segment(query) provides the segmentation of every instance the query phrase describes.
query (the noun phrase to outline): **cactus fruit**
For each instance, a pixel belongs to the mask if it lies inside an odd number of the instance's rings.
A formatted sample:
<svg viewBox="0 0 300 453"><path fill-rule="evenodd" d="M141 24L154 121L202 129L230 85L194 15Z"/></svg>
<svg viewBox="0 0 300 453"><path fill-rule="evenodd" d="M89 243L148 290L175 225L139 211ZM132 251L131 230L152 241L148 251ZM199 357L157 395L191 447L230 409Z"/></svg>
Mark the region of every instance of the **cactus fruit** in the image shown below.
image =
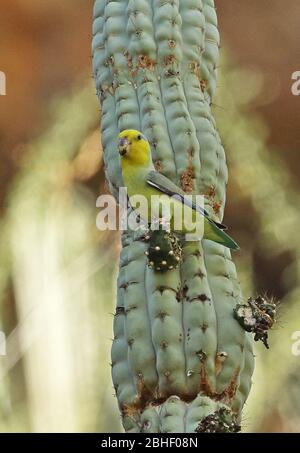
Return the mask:
<svg viewBox="0 0 300 453"><path fill-rule="evenodd" d="M179 268L178 267L182 257L182 249L179 238L173 233L162 228L157 229L152 232L150 237L149 248L145 253L148 257L148 261L149 267L157 271L164 272Z"/></svg>
<svg viewBox="0 0 300 453"><path fill-rule="evenodd" d="M129 231L123 232L112 353L112 376L125 430L129 432L201 432L207 430L234 430L240 421L242 408L250 390L254 363L252 347L253 338L235 319L233 309L243 301L235 267L228 249L211 241L185 242L178 262L179 266L168 272L160 272L148 267L148 243L141 231ZM225 155L211 110L211 104L216 86L216 71L219 49L219 38L214 0L129 0L111 1L96 0L94 9L93 58L95 82L102 109L101 124L106 173L111 191L117 197L122 181L117 145L118 132L125 129L140 129L150 141L153 161L157 170L181 186L186 193L204 194L207 210L218 221L222 220L225 204L227 173Z"/></svg>
<svg viewBox="0 0 300 453"><path fill-rule="evenodd" d="M247 304L238 304L234 309L234 315L240 324L246 331L255 333L254 340L257 341L261 340L267 349L269 349L268 340L268 332L272 327L275 321L276 311L276 304L267 300L261 296L254 298L250 297Z"/></svg>

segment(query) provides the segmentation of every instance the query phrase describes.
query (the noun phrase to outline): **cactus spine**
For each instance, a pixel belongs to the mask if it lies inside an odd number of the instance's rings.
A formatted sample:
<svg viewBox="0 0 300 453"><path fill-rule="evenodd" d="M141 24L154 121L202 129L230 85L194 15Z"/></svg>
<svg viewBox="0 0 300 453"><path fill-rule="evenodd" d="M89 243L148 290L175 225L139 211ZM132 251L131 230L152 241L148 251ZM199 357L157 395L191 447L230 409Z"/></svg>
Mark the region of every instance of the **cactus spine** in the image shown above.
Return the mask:
<svg viewBox="0 0 300 453"><path fill-rule="evenodd" d="M169 272L159 273L147 266L147 244L143 235L137 232L128 231L123 234L112 352L112 375L125 430L129 432L212 432L218 419L218 431L236 431L240 421L241 411L250 390L253 365L252 339L234 318L234 308L243 302L234 264L228 249L209 241L184 243L180 266ZM207 208L216 219L222 220L225 202L225 191L228 176L225 155L210 107L216 86L216 69L219 51L219 38L214 0L126 0L114 1L96 0L94 10L93 47L93 63L97 91L102 108L102 141L105 152L106 173L112 193L117 194L117 190L122 184L117 148L117 135L121 129L141 129L151 143L153 160L157 169L178 184L188 193L200 193L206 196Z"/></svg>

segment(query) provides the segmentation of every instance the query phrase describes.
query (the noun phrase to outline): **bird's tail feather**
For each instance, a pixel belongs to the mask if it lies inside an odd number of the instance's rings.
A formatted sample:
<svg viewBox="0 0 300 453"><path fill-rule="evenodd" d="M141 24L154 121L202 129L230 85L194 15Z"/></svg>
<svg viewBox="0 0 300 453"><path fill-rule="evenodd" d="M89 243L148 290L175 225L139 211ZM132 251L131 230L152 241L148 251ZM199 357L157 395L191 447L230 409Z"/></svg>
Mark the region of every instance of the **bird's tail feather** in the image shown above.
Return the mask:
<svg viewBox="0 0 300 453"><path fill-rule="evenodd" d="M205 222L204 238L207 239L211 240L217 243L221 244L230 249L235 250L239 250L239 246L238 245L229 235L219 228L212 222Z"/></svg>

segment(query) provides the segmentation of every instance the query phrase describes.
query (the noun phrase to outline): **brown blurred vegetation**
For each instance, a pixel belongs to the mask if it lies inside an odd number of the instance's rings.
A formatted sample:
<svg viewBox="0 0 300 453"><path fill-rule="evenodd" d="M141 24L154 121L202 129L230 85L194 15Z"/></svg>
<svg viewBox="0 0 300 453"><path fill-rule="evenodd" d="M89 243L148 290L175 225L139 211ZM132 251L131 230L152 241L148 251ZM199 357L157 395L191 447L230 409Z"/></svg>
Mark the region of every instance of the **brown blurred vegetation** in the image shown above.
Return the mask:
<svg viewBox="0 0 300 453"><path fill-rule="evenodd" d="M222 43L234 58L235 63L241 67L250 69L263 76L263 88L260 94L253 103L253 108L262 115L268 127L269 133L267 144L285 160L294 178L293 183L300 185L300 177L299 152L300 146L299 119L300 111L300 98L291 95L291 73L300 70L300 29L299 25L300 17L300 4L298 0L287 0L284 4L279 0L254 0L241 2L240 0L216 0Z"/></svg>
<svg viewBox="0 0 300 453"><path fill-rule="evenodd" d="M49 112L48 105L52 98L68 89L76 80L92 76L90 44L91 40L92 0L52 0L48 2L37 0L1 0L0 29L0 70L5 72L7 80L7 96L1 97L0 112L0 150L1 154L0 177L1 182L0 201L3 202L4 193L11 179L15 173L25 150L24 145L45 128L49 119Z"/></svg>
<svg viewBox="0 0 300 453"><path fill-rule="evenodd" d="M114 431L120 429L115 400L113 398L108 365L114 295L115 273L118 250L118 235L100 233L95 226L95 199L105 188L98 131L99 112L91 79L91 60L90 55L92 0L71 0L44 2L37 0L1 0L0 31L0 69L7 75L7 96L0 96L0 198L1 202L0 277L0 327L9 337L7 358L0 357L0 431ZM281 301L280 320L271 336L271 351L257 347L257 368L253 390L245 412L244 429L259 431L300 431L299 360L291 355L291 334L300 328L297 303L299 299L300 246L297 236L299 222L300 140L298 123L300 99L291 95L291 73L300 69L299 30L300 5L297 0L287 0L284 9L280 0L253 0L247 3L236 0L217 1L224 57L220 65L219 92L214 108L228 155L230 176L226 220L243 248L235 257L245 296L265 291Z"/></svg>

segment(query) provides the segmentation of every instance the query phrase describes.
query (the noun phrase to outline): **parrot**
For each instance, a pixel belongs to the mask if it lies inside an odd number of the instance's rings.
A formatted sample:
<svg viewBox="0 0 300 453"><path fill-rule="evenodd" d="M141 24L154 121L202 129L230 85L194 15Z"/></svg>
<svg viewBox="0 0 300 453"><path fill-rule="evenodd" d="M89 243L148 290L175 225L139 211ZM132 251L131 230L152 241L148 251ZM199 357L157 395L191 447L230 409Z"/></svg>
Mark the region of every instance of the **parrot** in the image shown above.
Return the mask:
<svg viewBox="0 0 300 453"><path fill-rule="evenodd" d="M228 228L212 218L204 208L187 197L185 192L168 178L162 174L156 171L152 160L151 149L149 141L141 132L131 129L121 131L118 137L118 149L121 161L121 167L124 186L126 187L129 201L136 195L143 195L147 201L147 212L140 207L134 209L141 218L149 223L149 219L151 219L151 201L154 195L163 197L170 202L171 210L171 218L170 227L172 231L176 231L173 220L175 208L184 207L183 213L188 212L185 210L193 210L189 213L196 222L199 217L204 224L202 238L215 242L233 250L238 250L240 246L224 231ZM187 233L186 229L183 225L179 233ZM196 218L194 214L198 214Z"/></svg>

